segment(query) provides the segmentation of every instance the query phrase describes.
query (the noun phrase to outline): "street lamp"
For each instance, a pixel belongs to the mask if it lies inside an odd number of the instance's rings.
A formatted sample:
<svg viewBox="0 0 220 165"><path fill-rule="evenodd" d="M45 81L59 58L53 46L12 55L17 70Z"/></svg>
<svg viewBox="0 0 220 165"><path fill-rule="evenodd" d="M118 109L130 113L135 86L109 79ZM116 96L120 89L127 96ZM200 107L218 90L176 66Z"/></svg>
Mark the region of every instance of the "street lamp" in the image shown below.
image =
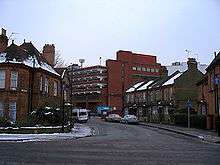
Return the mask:
<svg viewBox="0 0 220 165"><path fill-rule="evenodd" d="M61 77L61 91L62 105L62 131L64 134L64 124L65 124L64 120L65 114L64 110L65 106L64 99L64 93L65 87L64 76L67 70L67 68L66 68L63 73Z"/></svg>

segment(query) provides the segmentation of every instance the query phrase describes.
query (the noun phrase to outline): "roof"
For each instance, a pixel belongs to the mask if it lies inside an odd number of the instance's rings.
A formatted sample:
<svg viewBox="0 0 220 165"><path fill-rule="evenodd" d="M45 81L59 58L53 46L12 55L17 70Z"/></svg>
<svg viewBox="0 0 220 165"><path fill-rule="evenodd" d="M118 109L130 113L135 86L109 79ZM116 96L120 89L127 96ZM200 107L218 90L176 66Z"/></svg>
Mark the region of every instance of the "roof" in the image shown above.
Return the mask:
<svg viewBox="0 0 220 165"><path fill-rule="evenodd" d="M19 46L13 43L8 47L6 49L3 53L0 53L0 63L10 63L23 64L29 67L34 68L40 68L55 75L60 76L51 65L49 65L47 61L42 57L40 52L35 48L31 42L29 43L23 43L23 44Z"/></svg>
<svg viewBox="0 0 220 165"><path fill-rule="evenodd" d="M195 84L198 86L199 86L203 84L207 84L208 82L208 77L209 76L205 75Z"/></svg>
<svg viewBox="0 0 220 165"><path fill-rule="evenodd" d="M182 72L178 72L180 73L173 74L167 81L162 84L162 86L165 86L174 84L174 81L184 73Z"/></svg>
<svg viewBox="0 0 220 165"><path fill-rule="evenodd" d="M220 51L217 55L209 65L206 69L207 71L210 70L213 66L214 65L218 62L220 62Z"/></svg>
<svg viewBox="0 0 220 165"><path fill-rule="evenodd" d="M146 90L148 86L150 86L154 81L155 80L151 80L149 81L143 85L141 85L138 89L137 87L137 91Z"/></svg>
<svg viewBox="0 0 220 165"><path fill-rule="evenodd" d="M128 92L132 92L136 90L136 88L137 88L143 84L144 83L146 82L140 82L135 84L127 90L126 93Z"/></svg>

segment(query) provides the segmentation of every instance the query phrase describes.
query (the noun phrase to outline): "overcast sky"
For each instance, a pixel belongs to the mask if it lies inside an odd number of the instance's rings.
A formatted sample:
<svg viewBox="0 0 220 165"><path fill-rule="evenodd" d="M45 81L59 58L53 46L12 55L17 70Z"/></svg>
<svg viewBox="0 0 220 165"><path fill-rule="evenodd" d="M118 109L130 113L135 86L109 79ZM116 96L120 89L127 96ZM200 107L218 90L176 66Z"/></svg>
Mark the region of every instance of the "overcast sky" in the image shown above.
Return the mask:
<svg viewBox="0 0 220 165"><path fill-rule="evenodd" d="M175 61L186 61L187 55L184 50L187 49L192 51L192 56L197 57L198 53L198 58L201 63L209 63L213 58L213 51L220 51L220 0L36 0L0 0L0 27L6 28L8 36L13 32L19 33L12 36L17 44L22 43L24 38L28 41L32 41L40 51L45 43L54 43L57 50L59 50L67 63L76 62L83 57L86 61L86 66L99 64L99 57L101 56L103 60L102 65L105 59L115 59L115 55L118 50L130 50L130 51L156 55L159 62L164 65L168 65Z"/></svg>

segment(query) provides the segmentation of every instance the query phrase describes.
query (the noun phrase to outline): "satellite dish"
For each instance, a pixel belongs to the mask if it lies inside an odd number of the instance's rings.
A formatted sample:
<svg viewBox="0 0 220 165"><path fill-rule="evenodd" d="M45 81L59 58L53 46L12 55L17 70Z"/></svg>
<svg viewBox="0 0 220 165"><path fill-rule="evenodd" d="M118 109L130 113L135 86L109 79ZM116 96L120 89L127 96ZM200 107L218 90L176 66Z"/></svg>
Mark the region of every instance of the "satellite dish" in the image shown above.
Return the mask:
<svg viewBox="0 0 220 165"><path fill-rule="evenodd" d="M81 63L81 69L83 65L83 64L85 61L85 59L79 59L80 65Z"/></svg>

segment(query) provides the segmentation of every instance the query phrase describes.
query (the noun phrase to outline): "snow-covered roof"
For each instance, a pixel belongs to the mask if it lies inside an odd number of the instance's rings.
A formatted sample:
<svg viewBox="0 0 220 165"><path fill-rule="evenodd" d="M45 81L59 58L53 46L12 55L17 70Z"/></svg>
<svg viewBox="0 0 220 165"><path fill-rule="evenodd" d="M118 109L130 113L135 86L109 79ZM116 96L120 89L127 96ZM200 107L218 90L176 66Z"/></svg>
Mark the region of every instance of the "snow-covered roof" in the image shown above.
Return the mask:
<svg viewBox="0 0 220 165"><path fill-rule="evenodd" d="M142 86L137 89L137 91L145 90L149 85L153 83L153 80L152 80L148 82Z"/></svg>
<svg viewBox="0 0 220 165"><path fill-rule="evenodd" d="M131 92L136 91L134 90L145 82L140 82L133 85L133 86L129 88L126 92Z"/></svg>
<svg viewBox="0 0 220 165"><path fill-rule="evenodd" d="M20 46L14 45L16 44L11 44L6 50L5 52L1 53L0 54L0 63L8 63L19 64L23 64L29 67L36 68L40 68L42 69L58 76L60 76L55 70L52 66L47 63L46 60L41 57L39 52L36 50L35 50L31 52L21 47L26 45L25 44L29 45L27 46L31 46L31 49L37 49L30 43L24 43Z"/></svg>
<svg viewBox="0 0 220 165"><path fill-rule="evenodd" d="M175 79L176 79L182 75L182 72L181 72L179 73L178 73L169 79L164 83L161 85L164 86L174 84Z"/></svg>

